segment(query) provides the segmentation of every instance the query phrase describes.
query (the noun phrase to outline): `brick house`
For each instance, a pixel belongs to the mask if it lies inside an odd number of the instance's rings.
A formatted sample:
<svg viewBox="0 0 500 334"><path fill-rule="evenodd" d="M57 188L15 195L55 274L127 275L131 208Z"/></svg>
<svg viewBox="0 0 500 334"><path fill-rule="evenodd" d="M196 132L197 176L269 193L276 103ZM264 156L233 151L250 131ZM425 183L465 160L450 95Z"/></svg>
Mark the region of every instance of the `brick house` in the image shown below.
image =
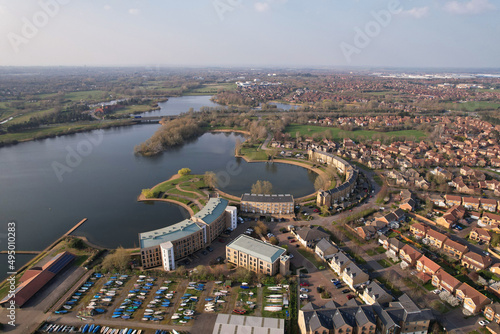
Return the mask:
<svg viewBox="0 0 500 334"><path fill-rule="evenodd" d="M434 247L440 249L444 246L443 245L447 238L447 236L432 229L427 230L426 239L430 240L429 241L429 244Z"/></svg>
<svg viewBox="0 0 500 334"><path fill-rule="evenodd" d="M400 259L408 264L408 266L412 267L416 265L418 260L422 255L423 254L411 246L407 244L405 244L401 250L399 255Z"/></svg>
<svg viewBox="0 0 500 334"><path fill-rule="evenodd" d="M448 239L444 242L443 249L444 251L452 257L456 259L461 259L465 253L469 251L468 247L450 239Z"/></svg>
<svg viewBox="0 0 500 334"><path fill-rule="evenodd" d="M439 289L448 291L452 294L454 294L456 289L461 285L461 282L441 268L432 276L432 285Z"/></svg>
<svg viewBox="0 0 500 334"><path fill-rule="evenodd" d="M457 288L455 296L463 302L463 308L474 314L475 314L481 311L485 306L491 302L488 298L467 284L463 283Z"/></svg>
<svg viewBox="0 0 500 334"><path fill-rule="evenodd" d="M491 258L488 256L484 256L480 254L473 252L469 252L465 254L464 254L461 261L461 264L465 267L471 270L479 271L480 270L487 269L491 264Z"/></svg>
<svg viewBox="0 0 500 334"><path fill-rule="evenodd" d="M471 231L469 235L469 239L474 240L480 242L485 242L483 243L489 244L491 240L491 235L489 231L485 229L477 227L474 227Z"/></svg>
<svg viewBox="0 0 500 334"><path fill-rule="evenodd" d="M420 239L425 237L427 233L428 227L422 224L418 223L415 223L410 226L410 231L413 235L415 238Z"/></svg>

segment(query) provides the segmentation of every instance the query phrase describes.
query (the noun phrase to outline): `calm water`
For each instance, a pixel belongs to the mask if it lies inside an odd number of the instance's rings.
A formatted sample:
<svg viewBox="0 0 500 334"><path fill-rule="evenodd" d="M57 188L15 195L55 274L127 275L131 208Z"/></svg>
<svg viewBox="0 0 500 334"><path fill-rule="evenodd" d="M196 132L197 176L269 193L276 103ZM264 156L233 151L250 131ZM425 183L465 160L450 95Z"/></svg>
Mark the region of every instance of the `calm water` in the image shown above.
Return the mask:
<svg viewBox="0 0 500 334"><path fill-rule="evenodd" d="M282 164L248 163L233 156L235 140L239 135L222 133L214 134L208 133L182 147L152 158L139 157L133 154L134 145L148 138L157 127L156 125L140 125L101 131L102 141L91 147L91 152L76 165L71 160L67 161L68 155L92 139L97 140L99 132L94 132L32 142L0 149L0 219L3 223L1 233L5 233L6 222L14 219L17 223L17 248L23 250L41 250L85 216L90 219L77 232L88 237L92 242L109 247L137 245L137 233L177 222L187 216L183 209L166 203L158 203L151 205L136 202L136 198L142 189L156 184L168 178L180 168L189 167L196 173L204 173L207 169L220 174L222 190L238 196L250 190L252 184L259 179L268 180L273 184L276 193L289 192L296 196L302 196L313 192L314 174L300 167ZM68 170L58 178L52 164L65 165ZM0 247L4 248L5 239L1 239Z"/></svg>
<svg viewBox="0 0 500 334"><path fill-rule="evenodd" d="M77 134L24 143L0 149L0 250L7 248L6 231L7 223L12 220L17 221L16 244L17 250L42 250L82 219L88 218L87 222L74 233L85 236L92 242L107 247L132 247L138 245L138 233L175 223L189 216L185 210L173 204L163 203L147 204L135 201L143 188L148 188L167 179L183 167L190 167L194 173L202 174L206 171L214 171L220 176L221 189L237 196L250 191L252 184L259 180L268 180L273 184L275 193L290 193L297 197L313 193L316 174L300 167L283 164L249 163L234 157L235 140L241 135L225 133L208 133L178 148L170 150L156 157L149 158L133 155L134 146L150 137L160 125L146 124ZM0 258L0 277L7 271L7 258L3 254ZM32 256L18 256L17 267L29 260Z"/></svg>
<svg viewBox="0 0 500 334"><path fill-rule="evenodd" d="M212 96L206 95L208 96L202 95L204 96L192 96L172 97L166 102L158 103L161 109L146 113L142 114L145 116L164 116L177 115L181 113L188 112L191 107L195 111L199 111L201 107L205 106L208 107L220 107L220 105L209 100Z"/></svg>

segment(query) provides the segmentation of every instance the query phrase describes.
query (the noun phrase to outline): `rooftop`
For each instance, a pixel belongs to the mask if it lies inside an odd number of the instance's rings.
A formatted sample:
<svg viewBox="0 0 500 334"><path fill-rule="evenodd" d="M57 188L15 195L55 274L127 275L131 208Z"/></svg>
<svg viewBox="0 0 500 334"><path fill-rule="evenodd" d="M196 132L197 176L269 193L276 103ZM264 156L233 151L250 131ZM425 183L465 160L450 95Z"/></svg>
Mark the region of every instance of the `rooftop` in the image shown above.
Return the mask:
<svg viewBox="0 0 500 334"><path fill-rule="evenodd" d="M242 195L241 201L258 202L268 202L285 203L289 202L293 203L293 196L289 194L280 194L276 195L276 194L271 195L267 194L252 194L246 193Z"/></svg>
<svg viewBox="0 0 500 334"><path fill-rule="evenodd" d="M270 263L274 263L280 256L287 251L283 248L269 244L257 239L250 237L246 235L241 235L225 247L228 247L240 251L263 260Z"/></svg>
<svg viewBox="0 0 500 334"><path fill-rule="evenodd" d="M211 198L203 208L197 213L193 216L203 221L207 224L210 224L218 218L224 212L228 205L228 200L221 198Z"/></svg>
<svg viewBox="0 0 500 334"><path fill-rule="evenodd" d="M157 246L164 242L177 240L185 237L202 229L193 221L189 219L187 219L175 224L159 229L138 234L141 248L147 248Z"/></svg>

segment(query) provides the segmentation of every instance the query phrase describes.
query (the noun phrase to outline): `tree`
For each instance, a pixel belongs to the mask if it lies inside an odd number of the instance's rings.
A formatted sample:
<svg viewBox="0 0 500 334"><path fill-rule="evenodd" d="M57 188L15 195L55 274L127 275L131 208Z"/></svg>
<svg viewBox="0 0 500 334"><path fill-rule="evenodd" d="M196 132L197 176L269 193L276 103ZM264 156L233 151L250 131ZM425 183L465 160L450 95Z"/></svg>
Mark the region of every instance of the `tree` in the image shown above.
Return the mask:
<svg viewBox="0 0 500 334"><path fill-rule="evenodd" d="M179 276L185 276L187 270L186 269L184 266L180 266L175 269L175 273Z"/></svg>
<svg viewBox="0 0 500 334"><path fill-rule="evenodd" d="M235 147L235 155L240 155L241 151L241 148L242 144L240 138L236 138Z"/></svg>
<svg viewBox="0 0 500 334"><path fill-rule="evenodd" d="M179 170L178 173L181 176L186 176L191 174L191 169L187 168L183 168Z"/></svg>
<svg viewBox="0 0 500 334"><path fill-rule="evenodd" d="M269 240L269 242L273 245L278 245L279 243L278 239L275 237L271 237Z"/></svg>
<svg viewBox="0 0 500 334"><path fill-rule="evenodd" d="M322 215L326 216L330 214L329 209L330 208L326 205L324 205L320 207L321 213Z"/></svg>
<svg viewBox="0 0 500 334"><path fill-rule="evenodd" d="M150 198L154 198L155 196L154 197L154 192L150 189L143 189L141 193L144 197L148 199Z"/></svg>
<svg viewBox="0 0 500 334"><path fill-rule="evenodd" d="M319 175L316 179L314 183L314 187L316 191L323 190L327 190L329 186L330 182L329 181L325 176L321 175Z"/></svg>
<svg viewBox="0 0 500 334"><path fill-rule="evenodd" d="M252 185L251 192L253 194L272 194L272 184L268 181L263 181L259 180L254 184Z"/></svg>
<svg viewBox="0 0 500 334"><path fill-rule="evenodd" d="M129 252L122 247L118 247L114 252L110 254L104 259L102 264L102 268L107 271L112 271L113 269L119 271L124 271L128 266L131 257Z"/></svg>
<svg viewBox="0 0 500 334"><path fill-rule="evenodd" d="M217 178L215 173L210 171L206 171L204 175L204 180L205 184L211 188L213 188L217 187Z"/></svg>

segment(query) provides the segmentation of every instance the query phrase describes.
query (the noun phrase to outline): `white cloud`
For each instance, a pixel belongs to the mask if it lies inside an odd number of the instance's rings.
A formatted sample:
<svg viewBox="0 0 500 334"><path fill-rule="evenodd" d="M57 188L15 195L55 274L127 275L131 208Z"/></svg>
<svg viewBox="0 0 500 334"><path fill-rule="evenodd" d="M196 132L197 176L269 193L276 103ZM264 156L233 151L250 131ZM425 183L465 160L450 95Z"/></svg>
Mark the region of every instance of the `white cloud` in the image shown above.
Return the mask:
<svg viewBox="0 0 500 334"><path fill-rule="evenodd" d="M128 10L129 14L134 15L138 15L140 12L140 10L136 8L132 8Z"/></svg>
<svg viewBox="0 0 500 334"><path fill-rule="evenodd" d="M449 1L444 5L444 9L448 12L454 14L460 15L469 14L479 14L487 11L497 9L489 0L471 0L464 2L454 0L456 1Z"/></svg>
<svg viewBox="0 0 500 334"><path fill-rule="evenodd" d="M256 2L254 5L256 11L261 12L269 11L270 7L269 3L260 2Z"/></svg>
<svg viewBox="0 0 500 334"><path fill-rule="evenodd" d="M417 19L423 18L429 14L429 7L425 6L427 7L415 7L411 9L402 11L402 13L401 14L413 17Z"/></svg>
<svg viewBox="0 0 500 334"><path fill-rule="evenodd" d="M109 5L105 5L104 8L106 10L110 10L113 8Z"/></svg>

